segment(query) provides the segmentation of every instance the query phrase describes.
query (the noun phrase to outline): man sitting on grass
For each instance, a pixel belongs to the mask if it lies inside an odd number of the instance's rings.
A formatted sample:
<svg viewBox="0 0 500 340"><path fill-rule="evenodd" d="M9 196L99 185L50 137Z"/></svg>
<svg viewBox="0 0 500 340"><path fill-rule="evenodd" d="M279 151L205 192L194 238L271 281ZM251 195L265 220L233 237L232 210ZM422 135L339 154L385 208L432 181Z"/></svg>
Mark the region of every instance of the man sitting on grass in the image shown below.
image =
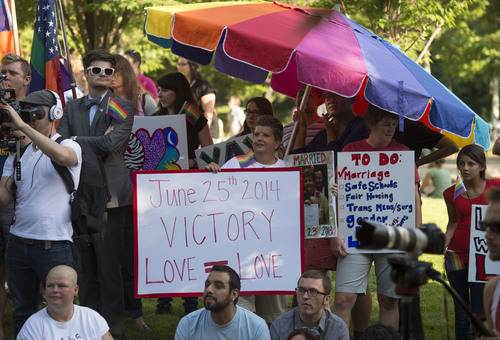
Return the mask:
<svg viewBox="0 0 500 340"><path fill-rule="evenodd" d="M32 315L25 323L17 337L18 340L63 339L92 339L113 340L105 319L92 309L85 307L72 304L75 297L78 293L77 274L73 268L65 265L59 265L50 270L47 276L45 297L47 303L47 307Z"/></svg>
<svg viewBox="0 0 500 340"><path fill-rule="evenodd" d="M205 282L204 297L203 303L205 307L189 314L182 318L176 329L175 340L231 339L246 340L270 340L269 331L266 322L261 318L255 314L243 308L236 306L237 301L240 293L240 279L237 273L231 268L227 266L215 265L212 269L208 277Z"/></svg>

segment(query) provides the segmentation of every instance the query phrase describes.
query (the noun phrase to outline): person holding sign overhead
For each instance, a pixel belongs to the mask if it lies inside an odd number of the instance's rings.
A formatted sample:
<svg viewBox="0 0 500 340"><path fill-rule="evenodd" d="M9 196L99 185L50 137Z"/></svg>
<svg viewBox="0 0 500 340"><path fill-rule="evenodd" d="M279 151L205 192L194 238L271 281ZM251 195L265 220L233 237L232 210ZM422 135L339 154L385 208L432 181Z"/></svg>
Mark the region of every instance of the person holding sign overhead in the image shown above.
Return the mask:
<svg viewBox="0 0 500 340"><path fill-rule="evenodd" d="M457 183L445 190L443 194L447 208L449 221L445 235L445 246L447 250L445 254L445 261L447 274L450 284L470 307L476 315L481 315L483 311L483 283L468 283L469 252L472 205L487 205L485 193L490 187L499 187L500 179L486 179L485 175L486 167L486 156L483 148L478 145L467 145L457 155L457 166L461 176L457 177ZM455 310L455 330L456 340L468 339L467 333L470 323L467 315L454 300Z"/></svg>
<svg viewBox="0 0 500 340"><path fill-rule="evenodd" d="M265 115L258 118L255 122L255 127L253 135L253 148L244 155L233 157L221 167L215 162L207 164L206 169L215 173L222 169L281 167L285 167L285 162L275 156L277 150L280 146L283 134L283 125L277 118L267 115ZM270 324L278 317L286 312L288 299L286 295L261 295L259 296L244 296L240 298L239 306L243 307L255 312Z"/></svg>
<svg viewBox="0 0 500 340"><path fill-rule="evenodd" d="M398 298L395 291L395 285L390 276L390 265L387 258L392 254L382 253L347 254L347 249L341 240L342 235L338 235L336 239L340 246L337 268L335 295L333 313L341 317L349 325L351 311L356 301L357 295L365 293L368 283L368 278L372 262L375 262L379 308L379 322L397 328L399 323ZM369 133L368 138L344 146L343 152L372 151L409 151L407 147L392 140L400 117L371 105L367 109L365 115L365 123ZM416 167L414 167L415 177L415 226L418 227L421 223L420 199L417 185L420 180Z"/></svg>

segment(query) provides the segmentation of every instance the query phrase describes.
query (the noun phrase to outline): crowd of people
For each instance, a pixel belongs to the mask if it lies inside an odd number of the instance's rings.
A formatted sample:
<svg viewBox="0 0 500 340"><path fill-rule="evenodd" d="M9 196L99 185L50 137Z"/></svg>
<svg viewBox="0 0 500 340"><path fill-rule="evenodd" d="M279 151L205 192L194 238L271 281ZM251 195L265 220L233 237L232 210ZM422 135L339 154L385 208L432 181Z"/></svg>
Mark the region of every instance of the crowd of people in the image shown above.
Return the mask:
<svg viewBox="0 0 500 340"><path fill-rule="evenodd" d="M13 118L1 124L13 130L20 140L20 150L1 157L0 203L2 227L0 246L0 338L4 340L3 323L6 300L5 281L14 306L13 316L14 336L18 339L98 338L105 339L125 339L125 318L131 318L138 329L150 329L143 317L142 302L134 296L134 276L133 187L124 157L135 116L179 115L187 101L200 112L196 120L186 124L189 169L199 169L195 150L223 141L226 134L235 137L251 135L252 147L247 154L234 157L222 165L210 162L204 169L217 173L221 169L285 167L283 156L288 147L294 153L325 151L344 152L415 151L414 179L415 227L422 223L418 166L434 163L423 183L424 187L432 180L432 196L445 201L449 219L445 235L445 264L449 283L477 315L486 314L487 326L493 336L481 339L500 339L500 325L497 317L500 294L498 278L486 283L468 283L468 274L472 205L490 205L482 222L492 261L500 261L500 180L487 178L485 149L477 145L464 146L457 155L457 167L467 191L457 196L449 175L440 171L443 159L459 150L452 140L418 122L402 121L399 116L369 104L364 116L354 114L353 99L312 87L303 110L294 111L292 123L284 125L275 116L272 103L262 96L249 99L243 109L237 95L228 99L229 111L226 129L216 110L216 90L201 74L199 65L184 58L177 59L177 71L163 75L154 81L140 72L141 54L129 49L123 55L94 50L87 53L82 60L86 86L83 97L67 101L64 110L59 96L48 89L29 93L30 64L22 57L9 53L1 59L0 73L6 76L0 87L13 89L22 109L32 111L32 119L27 123L11 105L0 105ZM183 297L184 315L175 332L175 340L192 339L350 339L349 329L352 318L353 339L398 339L400 326L399 296L392 281L388 253L350 254L338 229L336 237L308 240L305 253L306 270L298 279L291 311L286 295L240 296L240 277L232 268L222 265L213 265L205 282L202 309L197 297ZM78 184L87 148L98 156L104 168L109 196L98 232L74 236L69 193L55 165L67 168L74 182ZM308 168L303 171L304 204L318 206L318 223L329 224L328 197L338 191L338 185L329 186L323 168ZM466 339L471 321L455 301L455 339ZM370 326L372 299L368 278L374 262L379 315L379 323ZM413 338L424 339L417 293L412 304ZM171 314L172 298L158 298L156 314ZM307 92L304 85L296 95L297 108ZM326 113L319 117L317 108L324 102ZM48 306L38 312L42 298ZM335 281L330 280L332 271L336 271ZM422 156L424 148L432 151ZM108 113L110 105L113 109L114 115Z"/></svg>

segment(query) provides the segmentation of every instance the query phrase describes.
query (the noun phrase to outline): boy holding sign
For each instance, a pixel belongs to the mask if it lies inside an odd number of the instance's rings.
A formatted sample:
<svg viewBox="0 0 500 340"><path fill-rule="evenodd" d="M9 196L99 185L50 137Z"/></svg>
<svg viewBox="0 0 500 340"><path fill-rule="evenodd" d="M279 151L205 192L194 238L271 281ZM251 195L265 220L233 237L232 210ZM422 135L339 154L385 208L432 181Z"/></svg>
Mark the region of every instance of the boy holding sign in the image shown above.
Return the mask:
<svg viewBox="0 0 500 340"><path fill-rule="evenodd" d="M336 282L336 292L333 312L349 324L351 311L358 295L365 293L368 282L368 277L372 261L375 262L377 281L378 298L380 309L380 322L393 327L397 330L399 321L398 302L398 296L395 292L395 286L390 277L391 269L387 259L391 254L348 254L346 246L339 235L336 239L338 246L338 253L342 256L338 259ZM392 140L397 127L399 118L395 115L370 105L365 114L365 123L370 134L367 139L352 143L343 148L343 152L374 151L409 151L407 147ZM415 213L415 226L419 226L421 222L420 200L417 185L420 180L415 166L415 201L413 205Z"/></svg>

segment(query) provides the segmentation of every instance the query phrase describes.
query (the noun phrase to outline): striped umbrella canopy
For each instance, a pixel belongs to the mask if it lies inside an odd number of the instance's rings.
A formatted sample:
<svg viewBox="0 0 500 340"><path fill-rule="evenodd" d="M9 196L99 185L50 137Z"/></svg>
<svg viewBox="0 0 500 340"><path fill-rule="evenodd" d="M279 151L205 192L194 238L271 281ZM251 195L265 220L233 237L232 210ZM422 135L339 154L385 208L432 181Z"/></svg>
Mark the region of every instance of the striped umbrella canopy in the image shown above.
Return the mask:
<svg viewBox="0 0 500 340"><path fill-rule="evenodd" d="M302 83L347 97L356 97L355 113L363 113L368 103L412 120L424 122L427 126L448 136L461 146L475 142L489 149L489 125L442 84L392 44L376 35L335 10L320 8L294 6L277 2L212 2L195 4L147 8L145 28L149 40L161 46L171 49L173 53L204 65L210 64L214 59L214 66L219 72L258 84L264 82L271 72L271 85L274 90L294 98Z"/></svg>

